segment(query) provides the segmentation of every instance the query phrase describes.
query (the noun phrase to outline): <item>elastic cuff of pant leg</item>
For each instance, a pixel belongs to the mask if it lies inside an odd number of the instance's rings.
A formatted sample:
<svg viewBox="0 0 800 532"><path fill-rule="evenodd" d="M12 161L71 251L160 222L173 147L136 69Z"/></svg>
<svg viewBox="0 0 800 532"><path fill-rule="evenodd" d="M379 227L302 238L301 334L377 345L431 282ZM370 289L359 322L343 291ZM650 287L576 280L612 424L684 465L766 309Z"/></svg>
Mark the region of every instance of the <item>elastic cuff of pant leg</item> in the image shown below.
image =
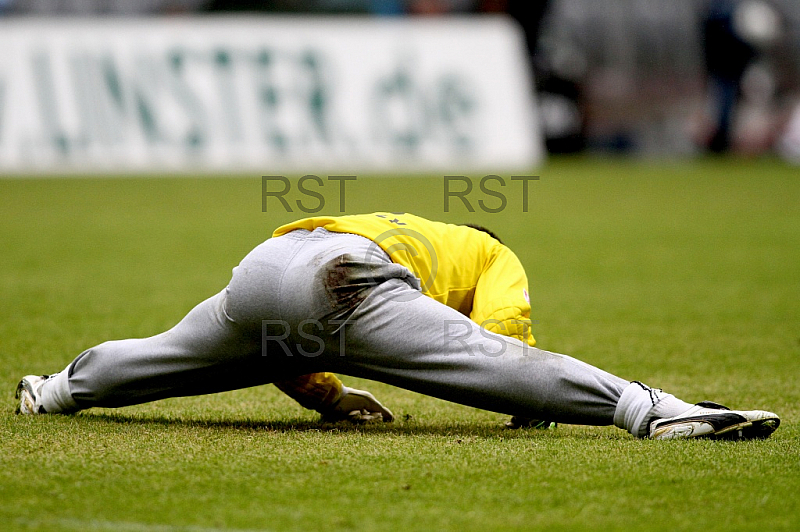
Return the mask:
<svg viewBox="0 0 800 532"><path fill-rule="evenodd" d="M40 403L47 413L69 413L79 410L80 408L73 398L70 391L69 384L69 367L49 379L43 384L40 394Z"/></svg>

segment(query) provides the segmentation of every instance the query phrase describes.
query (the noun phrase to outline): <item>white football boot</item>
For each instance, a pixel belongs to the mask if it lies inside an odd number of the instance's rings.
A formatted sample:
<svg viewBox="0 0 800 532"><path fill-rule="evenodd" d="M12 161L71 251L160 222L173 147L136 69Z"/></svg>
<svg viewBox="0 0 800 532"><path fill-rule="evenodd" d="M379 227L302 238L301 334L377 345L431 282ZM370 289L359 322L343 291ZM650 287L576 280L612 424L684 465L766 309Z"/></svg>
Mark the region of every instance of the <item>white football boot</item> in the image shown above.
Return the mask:
<svg viewBox="0 0 800 532"><path fill-rule="evenodd" d="M776 414L765 411L745 411L731 410L721 405L708 401L704 401L697 404L682 414L669 418L659 418L650 423L648 438L661 440L688 438L699 438L735 440L762 439L769 437L780 425L780 419Z"/></svg>
<svg viewBox="0 0 800 532"><path fill-rule="evenodd" d="M15 411L16 414L42 414L46 412L41 403L41 389L43 385L51 376L47 375L29 375L24 377L19 383L17 387L15 397L20 400Z"/></svg>

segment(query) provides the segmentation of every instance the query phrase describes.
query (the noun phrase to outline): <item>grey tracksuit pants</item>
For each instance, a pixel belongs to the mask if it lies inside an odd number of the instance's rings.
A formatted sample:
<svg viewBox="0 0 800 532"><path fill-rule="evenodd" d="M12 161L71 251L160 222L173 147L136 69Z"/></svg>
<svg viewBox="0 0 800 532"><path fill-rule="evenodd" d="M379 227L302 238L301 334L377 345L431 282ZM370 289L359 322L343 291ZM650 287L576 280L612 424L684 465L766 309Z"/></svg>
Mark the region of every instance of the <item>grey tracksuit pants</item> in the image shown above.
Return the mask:
<svg viewBox="0 0 800 532"><path fill-rule="evenodd" d="M328 371L376 380L447 400L492 411L575 424L611 425L619 397L629 382L570 357L530 347L517 340L487 332L460 313L421 294L417 279L404 267L394 263L373 242L363 237L318 229L312 232L300 230L261 243L235 268L229 285L221 292L198 305L174 328L149 338L105 342L80 354L67 368L69 392L78 408L123 406L176 396L198 395L269 383L308 373Z"/></svg>

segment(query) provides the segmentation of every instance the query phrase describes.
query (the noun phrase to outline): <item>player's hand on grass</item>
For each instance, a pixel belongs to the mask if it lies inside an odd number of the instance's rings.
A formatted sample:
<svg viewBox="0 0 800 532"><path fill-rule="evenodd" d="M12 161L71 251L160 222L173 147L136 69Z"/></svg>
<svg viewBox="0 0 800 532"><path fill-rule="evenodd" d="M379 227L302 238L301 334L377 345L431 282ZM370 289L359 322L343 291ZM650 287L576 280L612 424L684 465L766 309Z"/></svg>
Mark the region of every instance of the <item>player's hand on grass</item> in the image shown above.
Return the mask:
<svg viewBox="0 0 800 532"><path fill-rule="evenodd" d="M545 429L556 428L557 423L546 420L535 419L518 416L512 416L510 420L505 423L505 426L510 429L528 428Z"/></svg>
<svg viewBox="0 0 800 532"><path fill-rule="evenodd" d="M328 409L321 412L323 421L333 422L337 421L346 420L356 423L360 423L378 421L390 422L394 419L392 412L381 404L370 392L355 389L344 386L342 392L343 396Z"/></svg>

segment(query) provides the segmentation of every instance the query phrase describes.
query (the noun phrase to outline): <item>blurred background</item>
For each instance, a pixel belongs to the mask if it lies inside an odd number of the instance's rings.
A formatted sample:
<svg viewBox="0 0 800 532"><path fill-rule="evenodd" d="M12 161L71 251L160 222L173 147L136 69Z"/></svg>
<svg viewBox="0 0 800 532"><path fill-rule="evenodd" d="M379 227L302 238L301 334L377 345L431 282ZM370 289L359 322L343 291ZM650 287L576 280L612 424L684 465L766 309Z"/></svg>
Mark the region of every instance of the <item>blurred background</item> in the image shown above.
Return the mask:
<svg viewBox="0 0 800 532"><path fill-rule="evenodd" d="M436 17L506 13L524 30L525 52L534 76L539 125L548 153L606 152L653 156L690 156L707 152L727 152L751 156L776 153L790 161L800 163L800 2L793 0L543 0L0 0L0 12L9 19L31 17L100 17L209 15L234 12L267 15L285 14L325 16L356 15L367 17Z"/></svg>

